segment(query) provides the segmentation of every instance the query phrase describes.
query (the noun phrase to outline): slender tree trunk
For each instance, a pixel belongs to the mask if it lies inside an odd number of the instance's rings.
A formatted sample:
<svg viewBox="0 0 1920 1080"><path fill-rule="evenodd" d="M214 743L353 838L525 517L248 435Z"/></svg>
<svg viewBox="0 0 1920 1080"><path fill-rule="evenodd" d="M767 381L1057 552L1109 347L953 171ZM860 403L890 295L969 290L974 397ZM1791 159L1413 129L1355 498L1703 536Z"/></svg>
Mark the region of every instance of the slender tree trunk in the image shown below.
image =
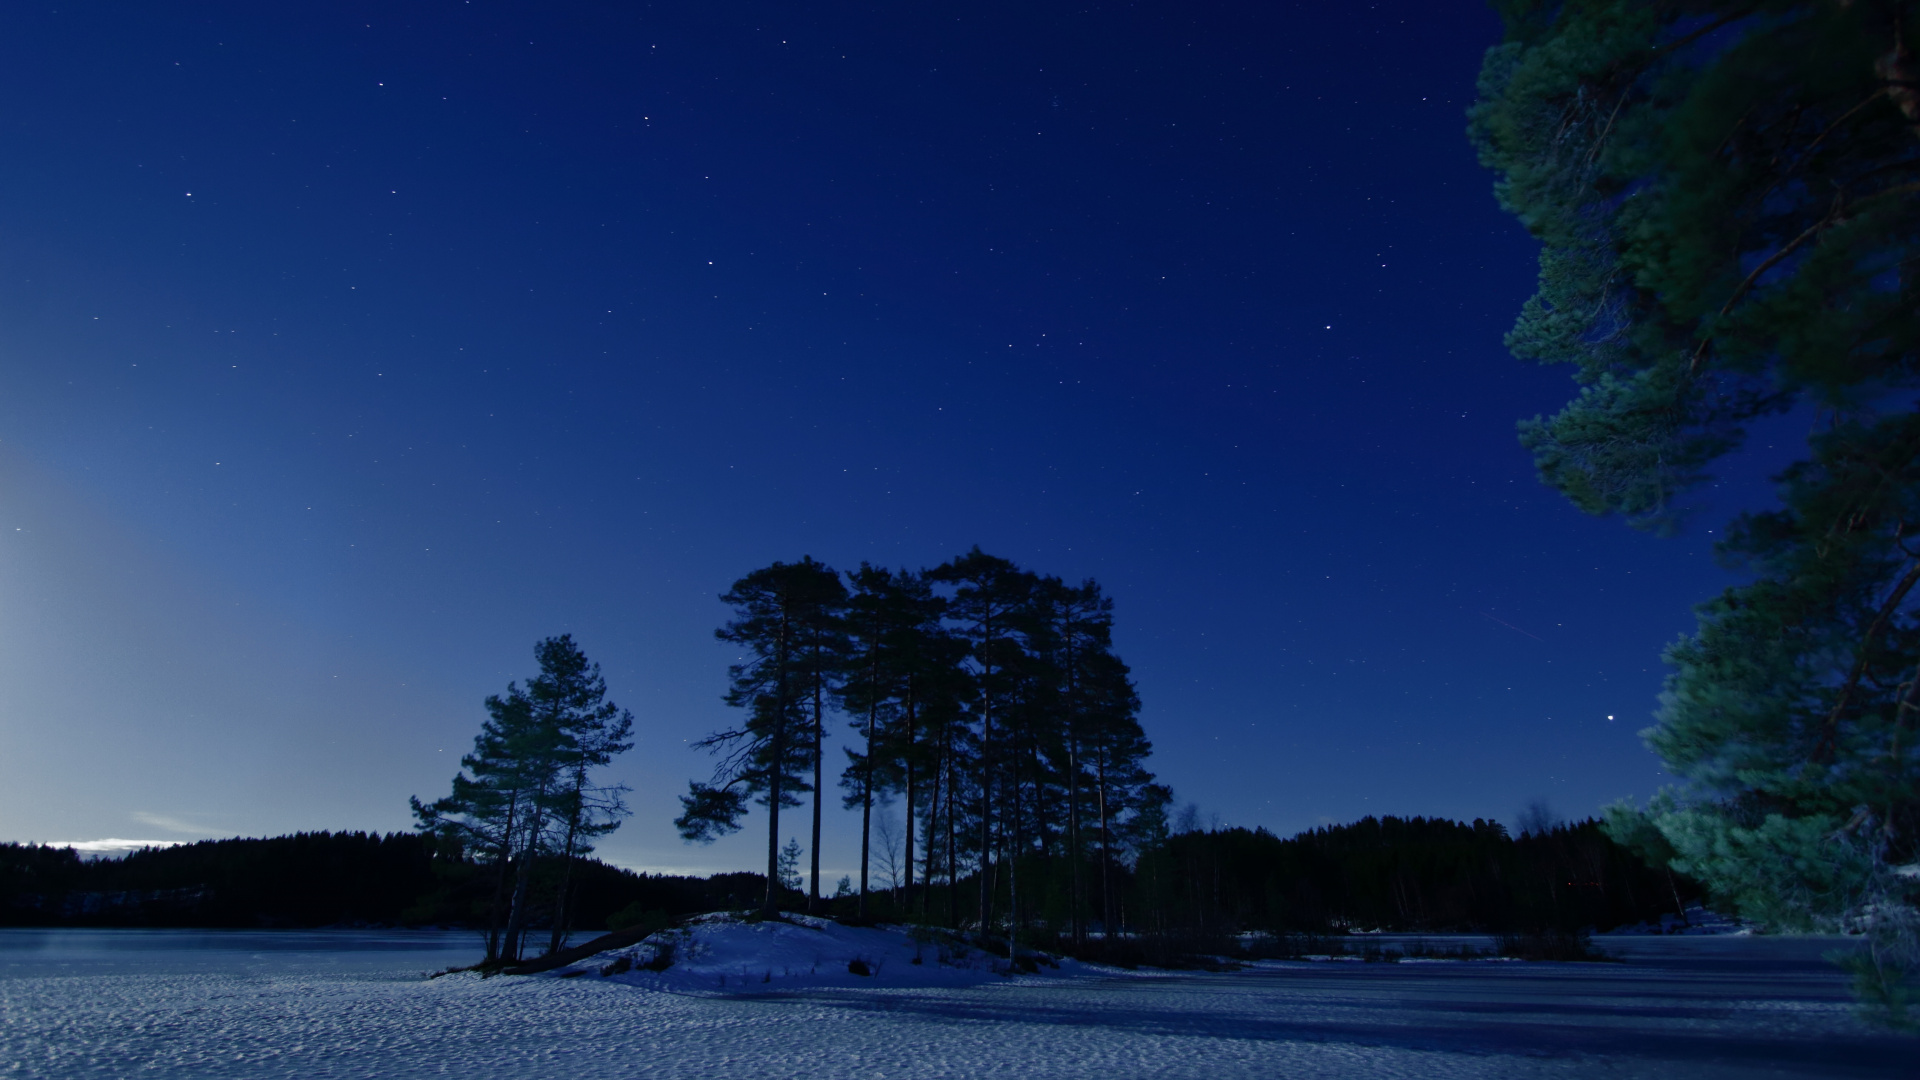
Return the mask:
<svg viewBox="0 0 1920 1080"><path fill-rule="evenodd" d="M957 834L956 811L957 767L953 760L953 749L950 735L946 756L947 783L946 842L946 873L948 881L948 925L956 930L959 926L958 910Z"/></svg>
<svg viewBox="0 0 1920 1080"><path fill-rule="evenodd" d="M926 837L920 911L922 923L930 921L930 912L936 855L938 848L938 818L942 785L943 756L934 760L931 778L932 789L926 814L925 831Z"/></svg>
<svg viewBox="0 0 1920 1080"><path fill-rule="evenodd" d="M1006 860L1009 880L1009 927L1008 944L1010 965L1017 963L1017 941L1019 926L1018 862L1022 847L1021 832L1016 783L1014 803L1011 820L1011 842L1009 854Z"/></svg>
<svg viewBox="0 0 1920 1080"><path fill-rule="evenodd" d="M530 886L532 867L535 861L534 851L531 847L521 855L518 863L505 942L505 958L516 963L522 958L522 940L527 920L527 898Z"/></svg>
<svg viewBox="0 0 1920 1080"><path fill-rule="evenodd" d="M1079 767L1077 740L1070 727L1068 741L1068 835L1070 935L1077 944L1085 944L1086 930L1083 906L1081 829L1080 824L1080 799L1078 787Z"/></svg>
<svg viewBox="0 0 1920 1080"><path fill-rule="evenodd" d="M809 914L816 913L820 906L819 878L820 874L820 843L822 824L824 787L823 782L823 678L817 670L813 679L813 719L812 744L814 797L810 851L810 882L807 909ZM815 664L819 663L818 650L816 646Z"/></svg>
<svg viewBox="0 0 1920 1080"><path fill-rule="evenodd" d="M998 899L998 878L1005 861L1001 842L1004 838L1004 821L1001 821L987 839L987 847L981 853L980 894L983 905L976 913L979 932L984 934L988 931Z"/></svg>
<svg viewBox="0 0 1920 1080"><path fill-rule="evenodd" d="M556 952L562 948L570 927L569 896L580 829L583 823L585 808L586 767L577 765L572 781L573 789L566 835L562 853L564 860L555 899L553 923L548 952Z"/></svg>
<svg viewBox="0 0 1920 1080"><path fill-rule="evenodd" d="M562 879L557 892L554 914L554 926L550 936L548 953L557 952L563 947L570 930L571 914L570 909L570 880L572 873L573 857L569 857L562 869Z"/></svg>
<svg viewBox="0 0 1920 1080"><path fill-rule="evenodd" d="M877 696L869 701L869 713L866 734L865 774L862 786L862 821L860 886L857 909L860 918L865 919L868 913L867 896L869 885L870 843L876 747L875 742L875 727L878 702Z"/></svg>
<svg viewBox="0 0 1920 1080"><path fill-rule="evenodd" d="M779 821L783 791L782 782L786 765L786 743L788 720L788 687L790 648L788 624L783 615L778 658L779 668L776 685L777 720L774 726L771 775L768 786L769 833L767 863L767 886L763 904L763 913L770 916L777 914L780 883L778 875L779 843Z"/></svg>
<svg viewBox="0 0 1920 1080"><path fill-rule="evenodd" d="M770 779L768 792L769 832L767 863L767 886L763 904L763 914L772 915L777 913L780 883L778 875L780 802L782 794L781 777L784 767L784 721L776 729L774 744L774 758L776 765Z"/></svg>
<svg viewBox="0 0 1920 1080"><path fill-rule="evenodd" d="M1665 873L1676 908L1676 912L1680 919L1683 927L1690 927L1690 921L1687 917L1685 907L1677 891L1677 884L1670 867L1666 867Z"/></svg>
<svg viewBox="0 0 1920 1080"><path fill-rule="evenodd" d="M979 930L985 933L989 899L988 869L992 861L991 843L993 823L991 793L993 778L992 702L989 696L983 710L982 745L980 772L980 858L977 879Z"/></svg>
<svg viewBox="0 0 1920 1080"><path fill-rule="evenodd" d="M1046 792L1038 739L1031 739L1029 743L1027 762L1031 783L1034 832L1031 847L1044 859L1050 859L1052 852L1050 841L1051 837L1048 820Z"/></svg>
<svg viewBox="0 0 1920 1080"><path fill-rule="evenodd" d="M571 879L573 868L577 821L569 822L569 831L563 851L563 863L553 909L553 921L547 953L557 952L562 946L568 931L569 920L567 912Z"/></svg>
<svg viewBox="0 0 1920 1080"><path fill-rule="evenodd" d="M1103 919L1103 936L1110 941L1115 933L1110 867L1111 861L1111 843L1109 810L1107 794L1106 749L1103 744L1096 756L1098 809L1101 854L1100 869Z"/></svg>
<svg viewBox="0 0 1920 1080"><path fill-rule="evenodd" d="M899 897L902 910L910 910L913 898L913 873L914 839L917 826L915 819L916 802L915 733L915 704L912 679L907 681L906 710L906 735L903 754L904 766L905 812L904 862L905 870L904 893Z"/></svg>
<svg viewBox="0 0 1920 1080"><path fill-rule="evenodd" d="M508 898L507 885L512 864L512 843L518 808L519 794L517 790L509 799L507 815L500 848L496 862L496 879L493 899L489 909L489 920L487 940L487 962L501 958L503 943L501 936L503 916Z"/></svg>
<svg viewBox="0 0 1920 1080"><path fill-rule="evenodd" d="M527 821L526 843L517 871L507 933L506 958L517 962L522 958L523 939L530 912L528 898L533 869L539 853L541 837L546 825L537 794L529 798L530 808Z"/></svg>
<svg viewBox="0 0 1920 1080"><path fill-rule="evenodd" d="M1084 944L1086 937L1082 872L1081 798L1078 784L1080 765L1078 738L1078 656L1072 631L1068 629L1062 636L1066 644L1065 653L1066 698L1064 712L1067 758L1067 841L1069 868L1069 913L1070 935L1075 944Z"/></svg>

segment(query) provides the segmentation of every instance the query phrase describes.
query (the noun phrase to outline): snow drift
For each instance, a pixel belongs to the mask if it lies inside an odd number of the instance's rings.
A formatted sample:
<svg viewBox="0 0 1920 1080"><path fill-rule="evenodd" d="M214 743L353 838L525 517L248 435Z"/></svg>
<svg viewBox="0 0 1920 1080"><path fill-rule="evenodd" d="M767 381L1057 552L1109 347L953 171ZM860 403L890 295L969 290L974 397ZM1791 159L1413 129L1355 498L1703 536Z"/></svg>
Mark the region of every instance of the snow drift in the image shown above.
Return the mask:
<svg viewBox="0 0 1920 1080"><path fill-rule="evenodd" d="M955 933L931 928L892 926L856 927L794 913L763 919L727 913L700 915L678 928L657 932L634 944L595 953L543 973L558 978L593 977L678 993L747 993L815 987L871 987L960 986L1000 980L1019 973L1004 953L993 955ZM1044 978L1118 974L1098 966L1026 952L1018 968Z"/></svg>

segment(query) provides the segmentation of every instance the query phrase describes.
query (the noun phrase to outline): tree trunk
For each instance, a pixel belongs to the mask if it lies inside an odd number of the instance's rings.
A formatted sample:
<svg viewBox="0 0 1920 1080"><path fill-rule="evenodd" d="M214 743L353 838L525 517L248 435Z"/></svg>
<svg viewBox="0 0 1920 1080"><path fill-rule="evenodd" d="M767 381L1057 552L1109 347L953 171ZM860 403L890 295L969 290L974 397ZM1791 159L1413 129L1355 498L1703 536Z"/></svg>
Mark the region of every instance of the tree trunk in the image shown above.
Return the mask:
<svg viewBox="0 0 1920 1080"><path fill-rule="evenodd" d="M527 919L527 896L529 891L532 866L535 861L533 851L529 848L519 860L504 947L505 959L516 962L522 958L522 939Z"/></svg>
<svg viewBox="0 0 1920 1080"><path fill-rule="evenodd" d="M507 814L500 848L496 862L497 869L494 895L489 911L486 960L490 962L500 958L503 945L502 936L502 917L507 901L507 885L511 864L512 838L518 810L518 791L509 798Z"/></svg>
<svg viewBox="0 0 1920 1080"><path fill-rule="evenodd" d="M767 886L762 908L763 915L777 915L780 883L778 875L779 843L779 821L781 794L781 776L784 766L784 722L776 727L774 750L775 767L769 783L768 798L769 833L767 861Z"/></svg>
<svg viewBox="0 0 1920 1080"><path fill-rule="evenodd" d="M1665 867L1665 873L1676 908L1676 912L1680 919L1683 927L1691 927L1690 921L1686 914L1685 907L1678 893L1677 884L1670 867Z"/></svg>
<svg viewBox="0 0 1920 1080"><path fill-rule="evenodd" d="M1079 764L1077 741L1070 729L1068 741L1068 805L1069 892L1070 934L1077 944L1085 944L1086 928L1083 908L1081 831L1080 826L1080 799L1077 785Z"/></svg>
<svg viewBox="0 0 1920 1080"><path fill-rule="evenodd" d="M515 961L522 959L522 943L529 913L528 897L533 868L539 852L542 833L545 827L544 816L539 810L540 802L537 794L529 797L526 845L518 865L505 945L505 958Z"/></svg>
<svg viewBox="0 0 1920 1080"><path fill-rule="evenodd" d="M906 737L903 758L904 762L905 814L904 860L905 874L904 891L899 898L901 911L910 910L913 896L913 867L916 799L915 740L915 704L912 682L910 678L907 684L906 717Z"/></svg>
<svg viewBox="0 0 1920 1080"><path fill-rule="evenodd" d="M779 821L783 791L782 782L787 761L787 743L790 693L789 686L792 645L789 614L782 612L777 658L779 666L776 678L776 713L768 790L769 831L767 863L767 885L762 909L764 915L777 915L781 883L779 879Z"/></svg>
<svg viewBox="0 0 1920 1080"><path fill-rule="evenodd" d="M1009 933L1008 937L1009 965L1017 963L1017 938L1019 926L1018 883L1018 860L1022 847L1017 793L1018 789L1016 784L1013 813L1011 819L1011 845L1006 861L1009 880Z"/></svg>
<svg viewBox="0 0 1920 1080"><path fill-rule="evenodd" d="M984 933L989 905L988 869L992 861L991 843L992 839L992 812L991 791L993 779L992 748L992 709L990 697L983 712L982 745L980 771L980 856L977 879L979 930Z"/></svg>
<svg viewBox="0 0 1920 1080"><path fill-rule="evenodd" d="M947 803L946 824L946 870L948 881L948 925L956 930L959 926L958 911L957 835L956 820L956 772L950 736L946 756Z"/></svg>
<svg viewBox="0 0 1920 1080"><path fill-rule="evenodd" d="M866 757L862 796L862 819L860 885L857 906L858 916L864 920L868 913L867 895L869 886L870 844L875 757L876 751L874 742L876 717L878 705L876 698L870 702L866 736Z"/></svg>
<svg viewBox="0 0 1920 1080"><path fill-rule="evenodd" d="M1103 918L1103 936L1110 941L1115 931L1110 869L1111 859L1111 845L1109 810L1107 796L1106 749L1103 745L1096 757L1098 787L1097 791L1101 856L1100 870Z"/></svg>
<svg viewBox="0 0 1920 1080"><path fill-rule="evenodd" d="M586 775L584 764L576 767L573 782L574 787L565 840L562 848L563 863L554 906L553 924L548 950L549 954L562 948L569 929L570 920L568 911L569 893L579 835L585 812L584 795Z"/></svg>
<svg viewBox="0 0 1920 1080"><path fill-rule="evenodd" d="M942 757L934 762L931 779L932 788L926 815L925 832L926 837L920 911L922 923L928 922L931 918L932 886L938 842L938 818L942 785Z"/></svg>
<svg viewBox="0 0 1920 1080"><path fill-rule="evenodd" d="M810 882L807 910L810 915L816 913L820 906L819 880L820 872L820 841L822 828L823 784L823 677L816 671L813 680L813 717L812 744L814 796L810 851ZM818 647L814 661L818 663Z"/></svg>

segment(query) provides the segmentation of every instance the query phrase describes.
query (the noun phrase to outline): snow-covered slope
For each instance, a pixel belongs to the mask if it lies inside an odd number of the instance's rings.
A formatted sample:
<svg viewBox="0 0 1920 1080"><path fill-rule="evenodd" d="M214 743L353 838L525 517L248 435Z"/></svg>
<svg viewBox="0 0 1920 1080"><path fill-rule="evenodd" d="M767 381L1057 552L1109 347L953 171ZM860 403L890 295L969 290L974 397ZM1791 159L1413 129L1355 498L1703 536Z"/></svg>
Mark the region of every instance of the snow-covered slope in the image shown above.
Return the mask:
<svg viewBox="0 0 1920 1080"><path fill-rule="evenodd" d="M822 986L960 986L1000 980L1014 973L1005 955L992 955L949 933L896 926L854 927L798 914L783 914L780 919L751 919L727 913L700 916L681 928L659 932L634 945L599 953L545 973L548 977L609 979L640 986L686 993L714 992L732 994ZM1118 974L1108 969L1065 960L1032 958L1024 965L1043 977Z"/></svg>

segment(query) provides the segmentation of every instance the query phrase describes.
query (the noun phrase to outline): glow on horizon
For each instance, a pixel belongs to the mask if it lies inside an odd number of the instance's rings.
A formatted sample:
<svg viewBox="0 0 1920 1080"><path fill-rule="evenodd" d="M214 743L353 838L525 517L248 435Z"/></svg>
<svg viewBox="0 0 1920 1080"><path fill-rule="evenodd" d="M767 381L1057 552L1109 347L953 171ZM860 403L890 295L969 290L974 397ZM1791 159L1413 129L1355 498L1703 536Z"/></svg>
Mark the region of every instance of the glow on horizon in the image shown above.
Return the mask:
<svg viewBox="0 0 1920 1080"><path fill-rule="evenodd" d="M189 841L169 840L138 840L115 838L106 838L97 840L75 841L48 841L39 846L51 848L68 848L81 853L100 855L118 853L129 853L148 848L163 848L180 845Z"/></svg>

